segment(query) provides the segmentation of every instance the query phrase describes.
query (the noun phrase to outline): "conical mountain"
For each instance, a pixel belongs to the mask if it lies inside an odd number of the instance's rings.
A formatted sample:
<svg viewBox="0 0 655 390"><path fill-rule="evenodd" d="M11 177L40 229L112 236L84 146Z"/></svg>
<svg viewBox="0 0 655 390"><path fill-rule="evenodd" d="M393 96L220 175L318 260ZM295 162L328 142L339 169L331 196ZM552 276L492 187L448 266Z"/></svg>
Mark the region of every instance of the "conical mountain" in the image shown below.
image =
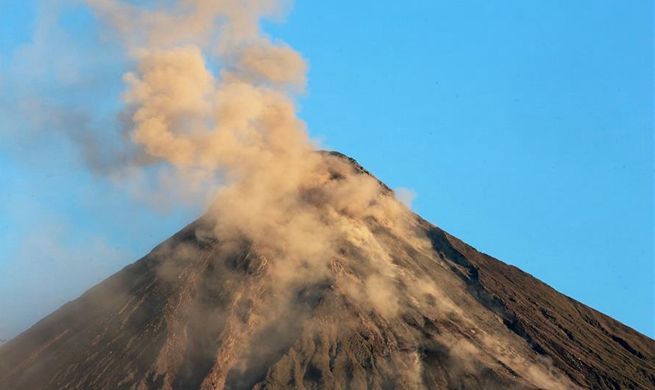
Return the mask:
<svg viewBox="0 0 655 390"><path fill-rule="evenodd" d="M295 267L281 267L275 252L245 237L213 235L215 219L206 217L199 219L134 263L67 304L0 348L0 389L23 390L50 389L107 390L290 389L655 389L655 341L560 293L526 273L482 253L408 211L404 218L402 231L383 218L368 217L350 221L351 228L325 264L297 263ZM348 175L369 177L369 173L350 158L334 153L326 155L327 164L349 165ZM379 197L392 197L391 192L383 186ZM344 174L332 174L330 180L343 180Z"/></svg>

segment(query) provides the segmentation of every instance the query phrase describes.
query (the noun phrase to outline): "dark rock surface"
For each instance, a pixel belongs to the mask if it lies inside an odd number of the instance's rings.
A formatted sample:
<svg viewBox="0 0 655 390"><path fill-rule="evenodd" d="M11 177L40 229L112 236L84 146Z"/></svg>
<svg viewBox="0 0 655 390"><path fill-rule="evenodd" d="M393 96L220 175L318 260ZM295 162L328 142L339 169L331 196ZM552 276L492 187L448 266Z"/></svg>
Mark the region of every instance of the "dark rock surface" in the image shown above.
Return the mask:
<svg viewBox="0 0 655 390"><path fill-rule="evenodd" d="M258 254L256 246L246 240L224 242L198 234L210 223L203 218L191 224L142 259L120 271L0 347L0 389L24 390L161 389L534 389L538 388L655 389L655 341L560 293L530 275L478 251L415 215L412 232L430 244L427 251L409 239L397 236L373 219L365 223L401 273L422 276L417 279L398 279L401 309L393 315L385 315L353 299L344 280L361 281L371 272L372 260L355 246L344 245L326 277L317 282L290 286L284 306L273 300L275 289L268 281L269 259ZM369 174L353 160L357 174ZM428 287L419 289L425 279Z"/></svg>

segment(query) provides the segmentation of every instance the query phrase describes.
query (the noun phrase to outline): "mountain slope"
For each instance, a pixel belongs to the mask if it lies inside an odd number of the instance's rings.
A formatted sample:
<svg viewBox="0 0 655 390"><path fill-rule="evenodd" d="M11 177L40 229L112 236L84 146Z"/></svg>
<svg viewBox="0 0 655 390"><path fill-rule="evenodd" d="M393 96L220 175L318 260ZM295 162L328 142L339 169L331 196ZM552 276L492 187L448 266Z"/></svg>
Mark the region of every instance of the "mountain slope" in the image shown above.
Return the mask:
<svg viewBox="0 0 655 390"><path fill-rule="evenodd" d="M555 365L561 368L577 383L589 388L627 389L640 389L655 388L655 341L609 317L585 305L559 293L547 285L521 270L477 251L460 240L436 228L432 234L438 244L434 248L443 248L464 264L468 272L464 277L472 291L481 291L482 300L502 316L506 326L527 341L534 350L553 359Z"/></svg>
<svg viewBox="0 0 655 390"><path fill-rule="evenodd" d="M397 230L381 217L350 221L353 227L323 271L305 263L302 270L279 268L277 259L266 248L245 238L224 239L208 234L214 223L209 217L194 222L148 254L63 307L0 348L0 389L478 389L527 389L548 388L641 389L655 388L655 341L586 306L559 293L533 277L476 250L415 215L407 215L407 229ZM352 169L349 175L370 175L353 160L334 153L326 156L327 164L347 163ZM304 272L310 276L299 279L292 276ZM381 196L391 195L384 186Z"/></svg>

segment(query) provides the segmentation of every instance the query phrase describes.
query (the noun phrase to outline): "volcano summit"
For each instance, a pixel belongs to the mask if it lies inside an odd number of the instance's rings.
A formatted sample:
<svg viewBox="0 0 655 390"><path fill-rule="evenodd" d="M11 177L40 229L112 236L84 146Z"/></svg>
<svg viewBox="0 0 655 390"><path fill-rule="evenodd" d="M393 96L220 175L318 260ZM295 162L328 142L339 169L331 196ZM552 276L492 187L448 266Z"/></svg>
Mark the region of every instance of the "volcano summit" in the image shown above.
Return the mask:
<svg viewBox="0 0 655 390"><path fill-rule="evenodd" d="M293 235L265 230L254 236L245 231L228 231L219 222L225 209L212 210L137 261L72 301L0 348L0 388L16 390L106 389L110 390L315 389L655 389L655 341L558 292L524 272L480 252L410 212L394 199L392 192L353 160L337 153L321 153L323 179L301 190L302 207L312 209L313 221L304 214L278 216L280 229L293 225ZM330 197L350 191L354 186L375 189L370 198L362 198L361 204L341 204Z"/></svg>

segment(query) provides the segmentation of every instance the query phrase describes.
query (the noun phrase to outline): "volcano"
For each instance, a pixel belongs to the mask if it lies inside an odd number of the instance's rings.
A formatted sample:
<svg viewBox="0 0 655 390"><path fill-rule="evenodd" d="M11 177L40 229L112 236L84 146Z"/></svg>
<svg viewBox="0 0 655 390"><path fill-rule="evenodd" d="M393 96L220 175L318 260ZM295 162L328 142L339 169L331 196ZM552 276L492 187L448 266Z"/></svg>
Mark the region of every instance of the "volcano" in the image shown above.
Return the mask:
<svg viewBox="0 0 655 390"><path fill-rule="evenodd" d="M216 221L205 216L192 223L146 255L61 308L0 348L0 389L23 390L83 390L338 389L655 389L655 341L595 310L560 293L526 273L479 251L408 211L402 235L381 218L369 217L351 222L356 227L321 270L304 263L297 269L276 269L277 255L246 237L210 235ZM324 153L326 165L346 164L349 176L371 176L358 162L337 153ZM393 197L392 191L380 183L380 197ZM331 174L330 181L344 180L344 174ZM291 278L302 271L306 277Z"/></svg>

